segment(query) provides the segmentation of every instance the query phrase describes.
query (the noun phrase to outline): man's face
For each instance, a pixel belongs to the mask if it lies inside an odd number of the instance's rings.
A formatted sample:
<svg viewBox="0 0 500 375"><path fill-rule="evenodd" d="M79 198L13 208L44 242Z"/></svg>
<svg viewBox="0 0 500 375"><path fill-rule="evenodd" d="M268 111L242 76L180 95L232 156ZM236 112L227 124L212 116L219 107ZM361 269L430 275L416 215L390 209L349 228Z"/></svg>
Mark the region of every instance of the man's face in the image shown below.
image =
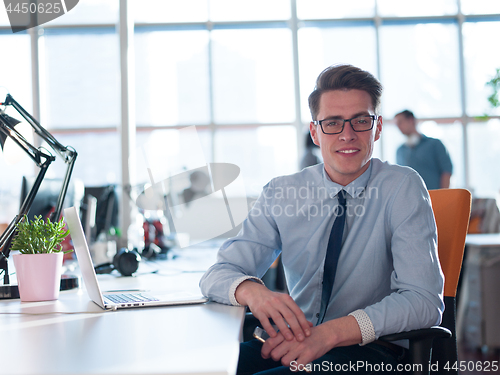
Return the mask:
<svg viewBox="0 0 500 375"><path fill-rule="evenodd" d="M343 186L347 185L365 172L369 165L373 151L374 142L379 139L382 128L382 117L379 117L371 131L355 132L349 122L345 123L342 133L332 135L323 133L320 126L310 123L310 131L315 144L320 147L325 166L325 170L333 181ZM370 95L365 91L352 89L346 91L340 90L328 91L321 95L317 120L331 119L333 118L348 119L363 115L375 115Z"/></svg>
<svg viewBox="0 0 500 375"><path fill-rule="evenodd" d="M401 132L403 134L407 136L411 135L415 130L415 123L414 119L405 117L404 115L397 115L395 118L396 124Z"/></svg>

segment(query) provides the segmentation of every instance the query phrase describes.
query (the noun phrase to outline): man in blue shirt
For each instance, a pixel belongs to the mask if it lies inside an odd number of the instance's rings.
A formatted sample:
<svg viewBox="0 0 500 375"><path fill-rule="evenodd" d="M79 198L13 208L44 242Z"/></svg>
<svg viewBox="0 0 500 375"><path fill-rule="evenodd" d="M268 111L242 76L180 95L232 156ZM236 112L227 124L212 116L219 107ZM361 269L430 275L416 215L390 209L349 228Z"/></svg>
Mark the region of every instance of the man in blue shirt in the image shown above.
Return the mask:
<svg viewBox="0 0 500 375"><path fill-rule="evenodd" d="M428 137L418 132L416 119L413 113L408 110L404 110L395 116L396 123L401 132L407 137L407 141L397 149L397 164L411 167L417 171L423 179L428 189L449 188L452 171L452 163L449 155L443 143L438 139Z"/></svg>
<svg viewBox="0 0 500 375"><path fill-rule="evenodd" d="M239 234L225 242L219 251L217 261L200 280L202 293L217 302L248 307L271 337L263 345L254 340L241 344L238 373L283 374L295 369L369 372L369 365L391 365L389 372L396 371L405 349L397 346L390 348L376 340L382 335L439 324L444 307L442 296L444 282L437 254L437 231L428 193L420 176L410 168L388 164L372 158L374 143L381 137L382 117L378 114L382 86L370 73L349 65L328 67L321 73L309 98L309 104L313 120L310 124L311 137L321 150L324 163L307 168L293 175L277 177L268 183L245 221ZM341 249L333 285L324 318L320 314L325 260L331 231L337 215L341 191L346 200L345 217ZM270 291L260 279L280 253L282 258L289 295ZM367 365L363 368L351 367L361 363Z"/></svg>

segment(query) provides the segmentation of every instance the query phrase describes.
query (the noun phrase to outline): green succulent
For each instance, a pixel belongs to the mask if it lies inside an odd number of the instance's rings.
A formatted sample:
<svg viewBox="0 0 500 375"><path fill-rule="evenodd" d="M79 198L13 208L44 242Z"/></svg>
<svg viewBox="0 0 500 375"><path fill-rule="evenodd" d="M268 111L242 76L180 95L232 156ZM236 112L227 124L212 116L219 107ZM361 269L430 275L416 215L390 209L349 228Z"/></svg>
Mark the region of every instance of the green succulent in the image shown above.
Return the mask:
<svg viewBox="0 0 500 375"><path fill-rule="evenodd" d="M52 223L49 218L46 221L42 220L42 216L35 217L35 219L30 221L26 215L24 215L23 220L16 225L17 233L13 240L11 250L17 250L24 254L58 253L62 251L62 242L69 233L69 230L65 230L65 224L63 220ZM63 253L68 253L74 250L67 250Z"/></svg>

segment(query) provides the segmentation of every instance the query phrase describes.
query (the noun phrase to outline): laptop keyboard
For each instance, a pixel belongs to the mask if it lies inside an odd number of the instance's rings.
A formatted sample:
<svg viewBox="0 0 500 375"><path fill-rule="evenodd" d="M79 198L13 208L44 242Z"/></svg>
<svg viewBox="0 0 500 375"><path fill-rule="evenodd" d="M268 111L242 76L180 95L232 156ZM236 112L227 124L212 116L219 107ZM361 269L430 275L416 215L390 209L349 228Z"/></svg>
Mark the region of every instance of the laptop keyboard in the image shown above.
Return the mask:
<svg viewBox="0 0 500 375"><path fill-rule="evenodd" d="M113 294L105 295L105 298L115 303L123 303L144 302L157 301L159 300L151 296L140 294L133 294L123 293L121 294Z"/></svg>

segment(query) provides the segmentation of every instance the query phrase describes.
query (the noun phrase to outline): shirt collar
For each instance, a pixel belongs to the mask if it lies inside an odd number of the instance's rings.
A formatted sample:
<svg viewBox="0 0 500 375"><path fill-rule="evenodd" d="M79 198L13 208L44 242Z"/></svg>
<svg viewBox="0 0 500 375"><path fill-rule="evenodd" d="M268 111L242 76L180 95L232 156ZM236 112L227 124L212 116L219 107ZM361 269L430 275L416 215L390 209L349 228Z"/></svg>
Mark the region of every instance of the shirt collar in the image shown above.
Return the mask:
<svg viewBox="0 0 500 375"><path fill-rule="evenodd" d="M366 187L370 178L372 169L372 160L371 158L369 166L365 172L360 176L356 179L347 185L343 186L332 181L324 168L323 169L323 179L324 183L330 194L332 198L336 196L342 189L347 192L349 196L353 198L357 198L364 193Z"/></svg>

